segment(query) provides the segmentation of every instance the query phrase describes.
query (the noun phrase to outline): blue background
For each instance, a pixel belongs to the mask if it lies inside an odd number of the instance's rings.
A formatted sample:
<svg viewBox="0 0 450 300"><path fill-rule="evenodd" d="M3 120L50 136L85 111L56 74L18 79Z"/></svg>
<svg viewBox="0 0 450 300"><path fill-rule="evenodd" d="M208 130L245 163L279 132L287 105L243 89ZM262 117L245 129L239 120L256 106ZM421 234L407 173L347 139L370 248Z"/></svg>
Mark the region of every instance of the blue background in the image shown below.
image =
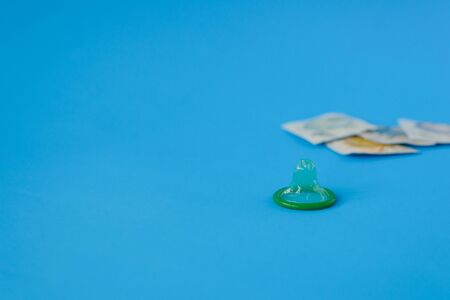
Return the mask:
<svg viewBox="0 0 450 300"><path fill-rule="evenodd" d="M142 2L4 3L0 10L1 56L0 79L0 299L450 299L450 146L424 148L419 155L380 157L342 157L321 146L313 146L280 130L280 123L332 111L346 112L377 124L393 125L401 117L450 123L450 4L446 1L183 1ZM323 211L293 211L276 206L271 199L274 190L289 183L294 164L302 157L313 159L317 164L320 182L338 194L338 205Z"/></svg>

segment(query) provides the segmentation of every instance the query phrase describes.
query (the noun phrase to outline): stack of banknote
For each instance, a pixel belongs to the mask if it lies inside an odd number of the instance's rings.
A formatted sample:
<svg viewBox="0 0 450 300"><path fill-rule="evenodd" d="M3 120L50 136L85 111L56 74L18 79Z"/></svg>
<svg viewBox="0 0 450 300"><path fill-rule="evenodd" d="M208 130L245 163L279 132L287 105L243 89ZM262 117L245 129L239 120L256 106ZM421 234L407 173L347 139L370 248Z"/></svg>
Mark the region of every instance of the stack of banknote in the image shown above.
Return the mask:
<svg viewBox="0 0 450 300"><path fill-rule="evenodd" d="M325 143L327 147L336 152L343 155L356 154L372 154L376 155L391 154L405 154L418 152L417 148L412 146L431 146L439 144L450 144L450 124L417 121L409 119L398 119L398 126L378 126L361 119L357 118L341 113L328 113L306 120L283 123L282 128L287 131L308 141L313 144L320 144Z"/></svg>

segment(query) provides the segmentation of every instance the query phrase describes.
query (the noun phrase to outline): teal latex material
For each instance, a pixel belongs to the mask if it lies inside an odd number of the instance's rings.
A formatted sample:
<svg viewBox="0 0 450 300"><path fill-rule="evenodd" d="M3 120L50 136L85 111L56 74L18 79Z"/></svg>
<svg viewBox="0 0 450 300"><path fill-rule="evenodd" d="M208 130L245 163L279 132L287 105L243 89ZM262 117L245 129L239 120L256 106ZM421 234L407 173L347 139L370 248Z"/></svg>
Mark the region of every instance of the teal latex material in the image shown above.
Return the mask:
<svg viewBox="0 0 450 300"><path fill-rule="evenodd" d="M334 193L330 190L319 185L317 178L316 168L314 162L308 159L303 159L298 162L294 171L290 186L282 188L275 192L273 198L276 203L284 207L295 209L307 210L316 209L320 209L328 207L334 204L336 200Z"/></svg>

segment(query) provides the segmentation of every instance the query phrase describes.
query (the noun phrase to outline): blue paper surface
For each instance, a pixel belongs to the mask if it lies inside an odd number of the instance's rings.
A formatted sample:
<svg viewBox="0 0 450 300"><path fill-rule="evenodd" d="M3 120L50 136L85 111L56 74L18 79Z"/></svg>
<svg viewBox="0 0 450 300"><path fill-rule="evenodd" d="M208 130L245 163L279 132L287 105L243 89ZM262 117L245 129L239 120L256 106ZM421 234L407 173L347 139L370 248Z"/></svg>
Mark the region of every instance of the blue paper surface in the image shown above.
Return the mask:
<svg viewBox="0 0 450 300"><path fill-rule="evenodd" d="M443 1L310 1L173 1L119 2L80 1L61 3L39 2L3 4L0 13L2 43L0 75L0 191L0 299L450 299L450 146L423 148L418 155L379 157L343 157L322 146L313 146L280 130L281 122L311 117L329 111L344 112L377 124L394 125L398 117L450 123L450 3ZM294 166L299 158L310 158L316 162L320 184L336 192L338 203L323 211L292 211L275 205L271 198L274 191L289 184Z"/></svg>

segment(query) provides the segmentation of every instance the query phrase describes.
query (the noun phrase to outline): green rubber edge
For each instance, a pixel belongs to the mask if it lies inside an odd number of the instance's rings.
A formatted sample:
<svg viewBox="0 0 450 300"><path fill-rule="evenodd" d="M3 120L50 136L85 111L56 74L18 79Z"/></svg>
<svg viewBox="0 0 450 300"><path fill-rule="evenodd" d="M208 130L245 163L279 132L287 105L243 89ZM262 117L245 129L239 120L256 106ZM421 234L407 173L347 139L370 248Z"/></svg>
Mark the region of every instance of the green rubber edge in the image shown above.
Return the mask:
<svg viewBox="0 0 450 300"><path fill-rule="evenodd" d="M285 190L289 188L290 187L283 187L275 192L273 196L273 200L279 205L286 208L298 210L314 210L323 209L332 206L336 201L336 197L334 193L330 190L326 188L324 188L329 195L329 199L325 201L316 202L310 203L296 203L287 201L282 199L281 195Z"/></svg>

